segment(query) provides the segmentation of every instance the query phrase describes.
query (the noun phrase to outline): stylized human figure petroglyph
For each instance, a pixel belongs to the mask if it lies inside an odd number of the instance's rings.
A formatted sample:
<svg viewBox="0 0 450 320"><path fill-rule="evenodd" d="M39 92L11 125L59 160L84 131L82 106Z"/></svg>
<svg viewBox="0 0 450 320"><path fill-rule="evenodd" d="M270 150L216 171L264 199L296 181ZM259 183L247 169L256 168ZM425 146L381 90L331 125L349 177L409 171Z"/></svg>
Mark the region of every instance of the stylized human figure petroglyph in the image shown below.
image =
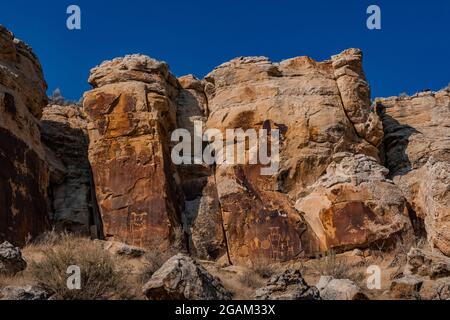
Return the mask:
<svg viewBox="0 0 450 320"><path fill-rule="evenodd" d="M133 211L130 215L130 229L131 241L132 245L141 246L142 248L145 235L147 228L147 219L148 213L146 212L137 213Z"/></svg>

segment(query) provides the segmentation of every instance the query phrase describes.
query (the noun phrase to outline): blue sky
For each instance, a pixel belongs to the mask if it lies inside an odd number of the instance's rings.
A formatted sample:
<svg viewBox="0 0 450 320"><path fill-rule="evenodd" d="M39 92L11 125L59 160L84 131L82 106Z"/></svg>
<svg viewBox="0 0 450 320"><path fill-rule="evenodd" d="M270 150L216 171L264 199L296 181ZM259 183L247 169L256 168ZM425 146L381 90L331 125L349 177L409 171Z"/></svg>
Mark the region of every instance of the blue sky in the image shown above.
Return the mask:
<svg viewBox="0 0 450 320"><path fill-rule="evenodd" d="M426 88L437 90L450 83L450 0L405 1L359 0L333 1L329 0L301 1L230 0L188 1L164 0L130 0L126 1L86 0L59 1L40 0L26 3L22 1L0 1L0 22L33 47L42 64L50 92L59 87L66 98L77 99L90 87L87 81L90 69L105 60L131 53L141 53L168 62L173 73L178 76L191 73L201 78L216 66L237 56L254 55L268 56L272 61L279 61L290 57L306 55L318 60L323 60L349 47L358 47L364 50L365 58L364 67L372 88L372 97L395 95L404 92L411 94ZM66 8L71 4L80 5L82 12L82 31L69 31L66 27ZM371 4L379 4L382 14L382 30L371 30L366 29L366 9Z"/></svg>

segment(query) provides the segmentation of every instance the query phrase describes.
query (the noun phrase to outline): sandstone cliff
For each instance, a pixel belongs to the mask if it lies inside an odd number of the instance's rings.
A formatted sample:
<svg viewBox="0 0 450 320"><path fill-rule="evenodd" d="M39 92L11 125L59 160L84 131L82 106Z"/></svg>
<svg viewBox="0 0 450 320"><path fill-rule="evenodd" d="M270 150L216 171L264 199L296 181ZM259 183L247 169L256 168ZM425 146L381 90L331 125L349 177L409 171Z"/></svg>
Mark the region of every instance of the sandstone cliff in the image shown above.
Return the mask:
<svg viewBox="0 0 450 320"><path fill-rule="evenodd" d="M46 86L38 60L29 48L1 26L0 34L0 190L0 239L20 245L53 226L93 237L119 241L153 250L165 250L172 247L198 258L256 266L310 256L332 249L340 252L426 235L430 245L450 256L449 212L450 142L449 120L450 98L448 90L423 92L411 97L377 99L371 104L370 88L362 68L362 52L357 49L349 49L321 63L307 57L298 57L275 63L264 57L240 57L220 65L202 79L189 75L177 79L170 71L167 64L142 55L133 55L104 62L92 70L89 81L94 89L84 94L84 106L47 106ZM183 129L194 138L196 123L205 129L214 129L225 137L227 129L266 129L268 146L279 147L279 158L274 159L271 175L265 175L269 165L243 163L237 164L174 164L170 156L175 143L170 140L174 129ZM256 147L236 138L223 152L242 147L247 153ZM205 146L192 143L193 149L202 152ZM271 134L276 131L281 135L279 143Z"/></svg>
<svg viewBox="0 0 450 320"><path fill-rule="evenodd" d="M2 26L0 26L0 191L0 242L7 240L17 244L22 244L49 228L48 194L47 189L49 185L49 171L39 129L39 120L42 114L42 110L47 103L46 86L39 61L30 48Z"/></svg>
<svg viewBox="0 0 450 320"><path fill-rule="evenodd" d="M386 156L386 165L390 171L390 176L407 199L411 216L416 222L418 229L423 222L429 242L446 255L450 255L450 114L450 93L447 89L436 92L426 91L410 97L377 99L375 103L383 109L382 118L385 132L384 145Z"/></svg>

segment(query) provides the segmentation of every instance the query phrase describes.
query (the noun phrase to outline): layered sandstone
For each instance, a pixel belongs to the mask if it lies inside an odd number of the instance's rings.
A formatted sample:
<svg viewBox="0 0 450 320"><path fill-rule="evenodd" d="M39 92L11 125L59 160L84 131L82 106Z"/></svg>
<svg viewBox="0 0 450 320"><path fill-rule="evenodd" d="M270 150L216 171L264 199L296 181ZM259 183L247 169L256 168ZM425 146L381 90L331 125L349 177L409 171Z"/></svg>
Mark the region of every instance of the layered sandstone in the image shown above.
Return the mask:
<svg viewBox="0 0 450 320"><path fill-rule="evenodd" d="M98 204L103 222L105 236L133 245L156 248L166 248L181 238L181 216L183 197L178 185L179 179L170 158L170 133L176 126L176 100L179 88L176 78L171 75L166 64L144 56L132 55L106 62L91 71L89 82L95 88L84 95L84 108L89 120L88 130L90 142L89 147L89 158L92 168Z"/></svg>
<svg viewBox="0 0 450 320"><path fill-rule="evenodd" d="M27 45L14 37L12 33L0 25L0 191L0 241L7 240L17 245L22 245L28 240L38 235L49 227L49 218L47 202L48 197L47 190L49 183L49 171L45 159L45 151L41 141L39 129L39 122L43 107L47 104L46 85L38 59Z"/></svg>
<svg viewBox="0 0 450 320"><path fill-rule="evenodd" d="M284 261L302 255L332 248L343 248L355 246L366 246L375 241L387 238L409 227L404 198L391 182L386 180L387 170L380 165L378 148L383 136L382 126L376 109L370 107L370 90L362 70L362 55L358 49L349 49L327 61L317 62L307 57L299 57L275 63L263 57L237 58L218 67L206 77L205 93L208 99L209 116L207 122L207 128L217 128L224 132L231 128L254 129L280 130L281 135L279 169L270 176L261 175L261 165L217 165L215 175L231 261L264 262ZM352 167L335 170L339 164L336 159L344 151ZM326 184L326 180L335 181L335 185ZM384 195L388 195L387 199L380 200Z"/></svg>
<svg viewBox="0 0 450 320"><path fill-rule="evenodd" d="M390 171L390 176L405 196L410 206L410 213L412 217L424 223L428 239L432 245L446 255L450 255L450 123L450 94L448 90L442 90L437 92L425 91L410 97L394 97L376 100L376 106L383 109L382 116L385 134L384 141L384 146L386 157L386 165Z"/></svg>

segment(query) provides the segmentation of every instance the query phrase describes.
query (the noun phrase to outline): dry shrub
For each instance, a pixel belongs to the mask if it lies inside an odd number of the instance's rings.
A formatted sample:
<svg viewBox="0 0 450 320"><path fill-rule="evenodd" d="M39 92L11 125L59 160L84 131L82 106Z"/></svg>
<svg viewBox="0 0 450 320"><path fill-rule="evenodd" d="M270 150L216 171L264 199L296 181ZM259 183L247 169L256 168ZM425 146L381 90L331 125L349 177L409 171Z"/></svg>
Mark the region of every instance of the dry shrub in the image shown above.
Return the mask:
<svg viewBox="0 0 450 320"><path fill-rule="evenodd" d="M60 298L66 300L89 300L123 298L127 296L129 289L126 284L125 272L121 270L119 264L111 254L103 249L100 245L87 239L70 236L66 234L52 235L34 245L41 251L42 255L41 259L31 262L29 266L29 272L39 285L55 294ZM81 290L70 290L67 286L67 279L71 275L67 273L68 266L77 265L81 271Z"/></svg>
<svg viewBox="0 0 450 320"><path fill-rule="evenodd" d="M253 270L249 270L245 272L239 277L239 282L245 286L250 288L255 289L262 287L264 284L264 282L260 276Z"/></svg>
<svg viewBox="0 0 450 320"><path fill-rule="evenodd" d="M145 267L142 272L139 280L143 283L145 283L150 280L150 279L155 272L162 267L164 263L172 257L176 255L179 251L174 248L170 248L162 252L155 250L148 251L144 256L145 262Z"/></svg>
<svg viewBox="0 0 450 320"><path fill-rule="evenodd" d="M322 276L331 276L337 279L349 279L358 282L364 278L364 274L356 271L354 267L348 262L347 257L342 256L338 257L334 251L330 250L317 258L312 265L313 269Z"/></svg>
<svg viewBox="0 0 450 320"><path fill-rule="evenodd" d="M264 256L260 256L262 257L257 257L253 262L253 266L252 268L254 272L262 278L267 279L273 276L276 272L277 271L273 261Z"/></svg>

